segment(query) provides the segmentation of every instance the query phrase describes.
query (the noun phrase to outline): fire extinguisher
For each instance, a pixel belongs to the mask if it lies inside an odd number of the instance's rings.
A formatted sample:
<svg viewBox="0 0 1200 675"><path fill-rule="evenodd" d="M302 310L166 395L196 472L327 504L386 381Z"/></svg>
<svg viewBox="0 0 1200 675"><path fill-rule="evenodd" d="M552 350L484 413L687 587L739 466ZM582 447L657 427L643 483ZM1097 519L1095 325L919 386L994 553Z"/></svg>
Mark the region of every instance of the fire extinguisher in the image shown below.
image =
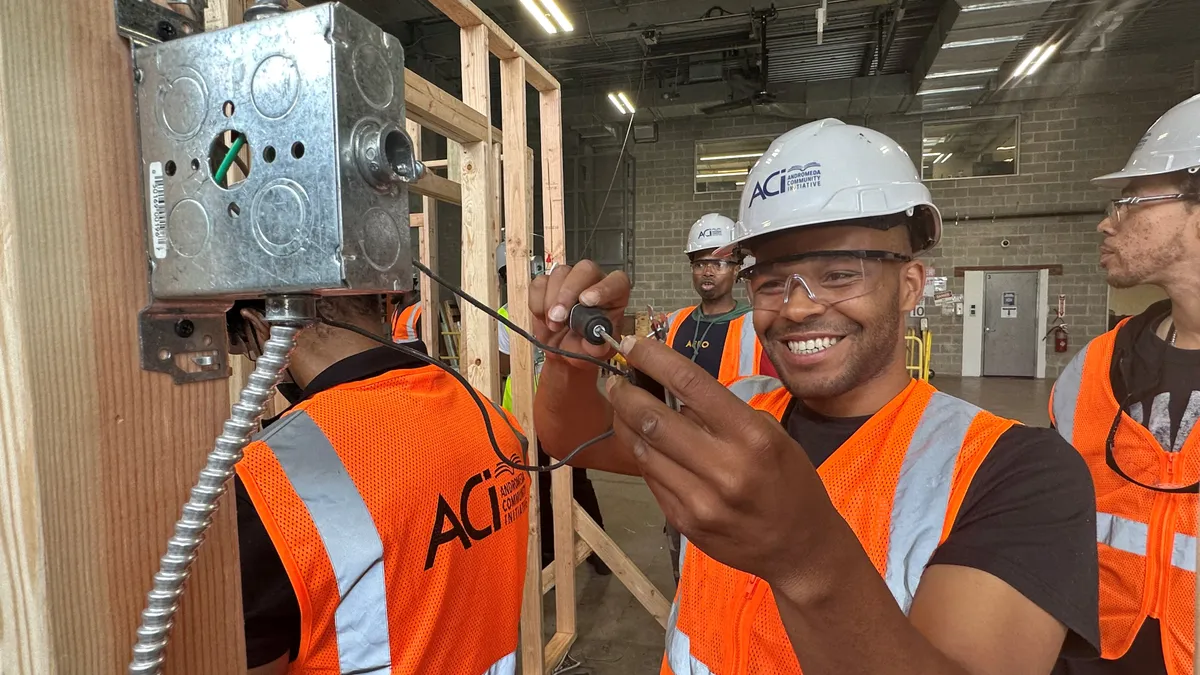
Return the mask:
<svg viewBox="0 0 1200 675"><path fill-rule="evenodd" d="M1050 328L1044 340L1053 334L1054 338L1054 348L1056 353L1064 353L1068 351L1069 347L1069 333L1067 325L1064 319L1066 308L1066 295L1059 295L1056 316L1053 324Z"/></svg>
<svg viewBox="0 0 1200 675"><path fill-rule="evenodd" d="M1056 353L1064 353L1068 351L1069 345L1069 336L1068 331L1065 325L1055 326L1053 330L1055 339L1054 342Z"/></svg>

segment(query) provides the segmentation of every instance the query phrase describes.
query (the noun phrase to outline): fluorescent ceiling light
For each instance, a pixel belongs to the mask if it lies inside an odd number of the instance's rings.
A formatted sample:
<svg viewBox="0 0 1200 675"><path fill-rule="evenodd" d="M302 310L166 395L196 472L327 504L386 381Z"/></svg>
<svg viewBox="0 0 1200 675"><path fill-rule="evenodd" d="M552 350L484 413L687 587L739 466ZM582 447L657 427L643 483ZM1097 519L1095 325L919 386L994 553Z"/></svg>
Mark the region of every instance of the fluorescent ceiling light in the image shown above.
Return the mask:
<svg viewBox="0 0 1200 675"><path fill-rule="evenodd" d="M749 169L744 170L739 170L725 171L706 173L701 173L696 175L696 178L700 179L717 178L723 178L748 175Z"/></svg>
<svg viewBox="0 0 1200 675"><path fill-rule="evenodd" d="M624 105L630 114L634 113L636 109L630 101L624 92L618 92L617 96Z"/></svg>
<svg viewBox="0 0 1200 675"><path fill-rule="evenodd" d="M1011 78L1017 78L1022 77L1030 68L1033 63L1038 59L1043 49L1043 45L1038 45L1028 53L1013 72Z"/></svg>
<svg viewBox="0 0 1200 675"><path fill-rule="evenodd" d="M1037 4L1048 4L1054 0L997 0L999 1L982 3L961 8L960 12L967 12L986 11L1027 6Z"/></svg>
<svg viewBox="0 0 1200 675"><path fill-rule="evenodd" d="M969 86L965 86L929 89L928 90L918 91L916 95L920 96L944 94L980 90L985 87L982 85L971 85Z"/></svg>
<svg viewBox="0 0 1200 675"><path fill-rule="evenodd" d="M1012 146L998 146L995 150L1002 151L1008 151L1015 150L1016 146L1014 145L1010 145Z"/></svg>
<svg viewBox="0 0 1200 675"><path fill-rule="evenodd" d="M955 153L952 152L938 158L934 163L944 163L950 159Z"/></svg>
<svg viewBox="0 0 1200 675"><path fill-rule="evenodd" d="M1015 160L1012 158L1008 158L1002 161L1006 162L1012 162Z"/></svg>
<svg viewBox="0 0 1200 675"><path fill-rule="evenodd" d="M706 162L710 162L743 159L755 159L761 157L763 153L759 152L760 153L750 153L701 157L699 161Z"/></svg>
<svg viewBox="0 0 1200 675"><path fill-rule="evenodd" d="M953 70L927 74L925 79L935 79L966 76L981 75L994 73L998 71L999 67L992 67L988 68L969 69L959 70Z"/></svg>
<svg viewBox="0 0 1200 675"><path fill-rule="evenodd" d="M574 29L573 25L566 16L555 0L540 0L546 9L556 22L563 32L572 32Z"/></svg>
<svg viewBox="0 0 1200 675"><path fill-rule="evenodd" d="M943 48L957 48L972 47L1017 42L1023 39L1024 35L1011 35L1005 36L982 38L948 42L943 45Z"/></svg>
<svg viewBox="0 0 1200 675"><path fill-rule="evenodd" d="M937 156L941 156L942 153L934 152L925 152L927 153L923 153L923 157Z"/></svg>
<svg viewBox="0 0 1200 675"><path fill-rule="evenodd" d="M962 110L970 109L972 107L969 105L955 105L946 107L933 109L929 110L924 110L921 112L927 113Z"/></svg>
<svg viewBox="0 0 1200 675"><path fill-rule="evenodd" d="M554 34L558 32L557 29L547 16L544 10L536 4L535 0L521 0L521 3L547 33Z"/></svg>
<svg viewBox="0 0 1200 675"><path fill-rule="evenodd" d="M617 109L619 113L623 115L629 113L618 98L616 94L610 92L608 95L608 98L613 105Z"/></svg>
<svg viewBox="0 0 1200 675"><path fill-rule="evenodd" d="M1057 44L1053 44L1045 47L1041 52L1041 53L1025 73L1026 77L1032 75L1041 68L1041 67L1053 54L1057 48Z"/></svg>
<svg viewBox="0 0 1200 675"><path fill-rule="evenodd" d="M746 182L744 181L738 181L740 182L736 182L735 185L736 187L740 187L744 186Z"/></svg>

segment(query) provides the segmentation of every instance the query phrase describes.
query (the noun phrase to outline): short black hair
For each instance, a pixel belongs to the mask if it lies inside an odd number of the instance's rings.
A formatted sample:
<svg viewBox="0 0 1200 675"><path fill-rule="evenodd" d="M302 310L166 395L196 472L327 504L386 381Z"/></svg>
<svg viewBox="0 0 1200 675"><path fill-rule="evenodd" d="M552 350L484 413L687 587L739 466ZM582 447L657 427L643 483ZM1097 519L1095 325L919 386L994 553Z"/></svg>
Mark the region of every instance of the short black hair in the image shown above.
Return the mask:
<svg viewBox="0 0 1200 675"><path fill-rule="evenodd" d="M906 211L897 213L838 222L830 224L859 226L886 231L899 227L904 227L907 231L910 250L903 253L911 254L932 248L934 241L934 226L936 222L934 210L926 206L915 207L911 215Z"/></svg>

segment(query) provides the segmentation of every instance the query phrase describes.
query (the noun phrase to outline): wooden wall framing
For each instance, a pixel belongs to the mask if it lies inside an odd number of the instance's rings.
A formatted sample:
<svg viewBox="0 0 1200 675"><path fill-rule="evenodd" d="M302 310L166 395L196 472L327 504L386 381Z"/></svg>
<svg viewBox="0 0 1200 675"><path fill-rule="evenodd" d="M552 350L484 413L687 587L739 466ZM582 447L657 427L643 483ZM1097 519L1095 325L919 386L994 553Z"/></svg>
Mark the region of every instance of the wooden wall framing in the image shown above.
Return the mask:
<svg viewBox="0 0 1200 675"><path fill-rule="evenodd" d="M176 387L168 377L139 370L135 316L147 297L141 195L128 45L115 35L112 0L6 0L0 3L0 483L0 672L15 675L124 672L145 594L170 530L229 410L228 382L215 381ZM508 260L528 260L533 243L533 173L526 128L526 85L539 91L543 216L547 264L565 262L562 168L561 90L555 78L469 0L428 0L462 28L464 100L451 95L408 70L405 84L410 133L419 144L421 127L462 145L461 162L452 152L448 178L430 173L412 189L423 196L420 257L428 266L437 266L437 201L461 204L463 212L463 286L466 291L496 306L495 243L500 239L500 173L504 178L503 216ZM531 531L521 627L523 675L541 675L554 669L575 640L575 568L593 548L662 624L666 620L667 601L573 501L569 467L552 474L556 563L541 570L535 475L531 493ZM173 631L166 672L176 675L245 672L233 499L227 495L199 554ZM463 307L461 364L475 386L498 401L500 390L495 323L479 312ZM533 438L533 349L524 340L513 339L514 414ZM518 325L530 328L527 275L511 274L508 287L510 315ZM501 59L503 132L491 126L489 53ZM209 0L214 28L239 21L244 0ZM437 344L437 290L422 280L426 341ZM556 631L548 644L542 644L542 595L556 587ZM55 31L30 30L30 26L59 26Z"/></svg>

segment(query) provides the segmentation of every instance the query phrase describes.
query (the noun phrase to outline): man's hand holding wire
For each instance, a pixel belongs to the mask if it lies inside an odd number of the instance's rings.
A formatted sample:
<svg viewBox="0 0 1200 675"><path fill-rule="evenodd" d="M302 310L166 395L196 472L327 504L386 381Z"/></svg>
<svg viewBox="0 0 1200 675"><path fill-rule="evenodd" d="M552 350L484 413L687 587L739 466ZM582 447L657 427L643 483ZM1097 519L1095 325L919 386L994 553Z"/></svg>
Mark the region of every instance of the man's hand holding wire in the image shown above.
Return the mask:
<svg viewBox="0 0 1200 675"><path fill-rule="evenodd" d="M604 309L618 331L630 296L630 282L625 272L617 271L606 275L597 264L586 259L573 266L557 265L550 274L537 277L530 283L529 304L533 319L533 333L540 342L571 352L581 353L600 359L610 358L614 351L606 345L594 346L570 330L567 323L570 309L576 304ZM547 353L547 359L559 359L576 368L594 369L594 365L575 359L566 359Z"/></svg>
<svg viewBox="0 0 1200 675"><path fill-rule="evenodd" d="M711 558L763 578L773 585L794 582L818 561L822 541L839 526L845 529L807 455L772 416L749 407L696 364L657 340L624 338L621 351L631 365L664 385L684 406L679 413L643 389L620 378L609 379L609 400L614 411L613 427L619 440L632 450L642 474L669 521Z"/></svg>

